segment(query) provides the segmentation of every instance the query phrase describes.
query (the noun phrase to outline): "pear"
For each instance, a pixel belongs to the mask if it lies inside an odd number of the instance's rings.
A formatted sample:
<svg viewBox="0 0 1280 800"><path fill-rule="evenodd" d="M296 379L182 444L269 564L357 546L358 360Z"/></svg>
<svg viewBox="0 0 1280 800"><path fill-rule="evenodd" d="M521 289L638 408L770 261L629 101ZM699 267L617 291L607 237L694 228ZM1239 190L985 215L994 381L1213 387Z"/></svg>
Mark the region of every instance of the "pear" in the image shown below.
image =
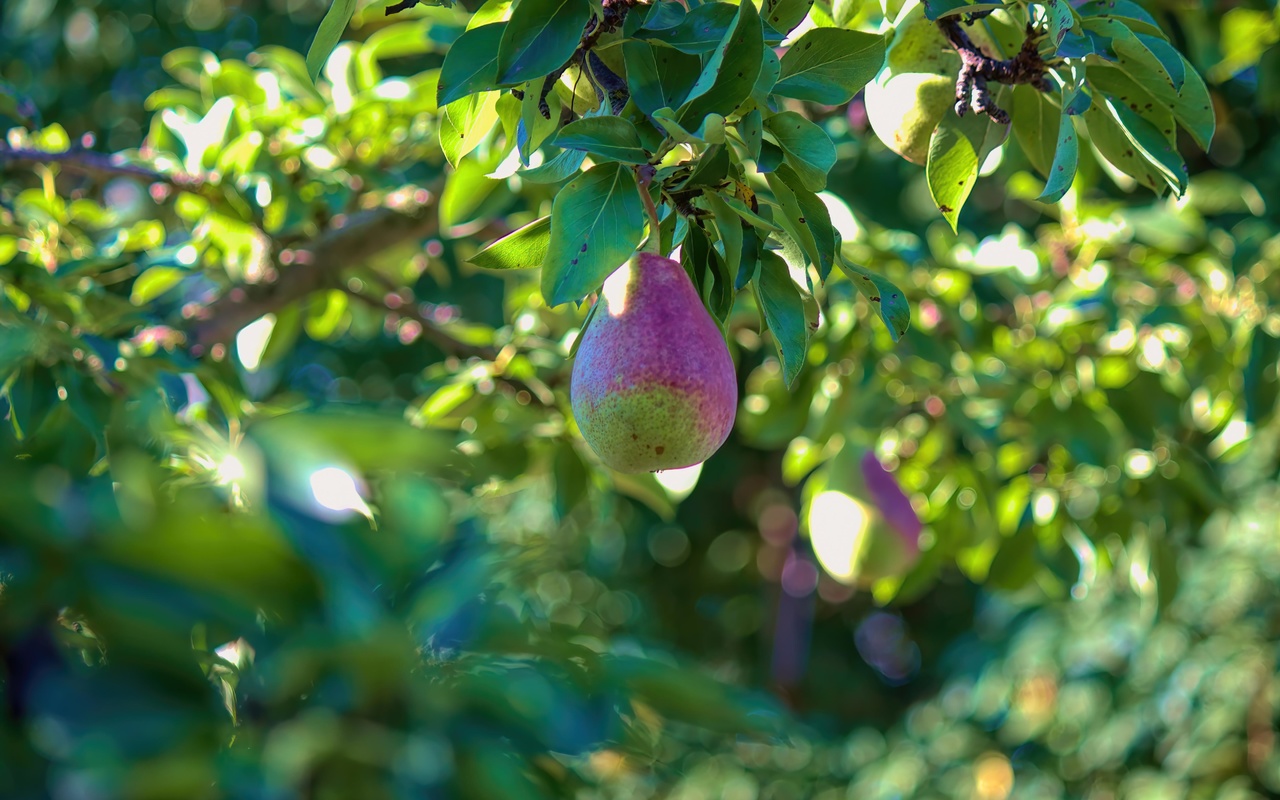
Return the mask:
<svg viewBox="0 0 1280 800"><path fill-rule="evenodd" d="M960 57L934 22L926 18L924 3L913 3L901 14L880 72L865 88L864 100L868 121L877 137L894 152L913 163L925 165L933 132L956 101L955 86L962 63ZM966 30L975 43L990 50L991 38L977 25Z"/></svg>
<svg viewBox="0 0 1280 800"><path fill-rule="evenodd" d="M737 405L737 383L734 365L721 332L706 311L687 273L677 261L646 252L633 257L606 280L592 318L579 345L572 372L570 390L573 413L584 439L606 465L620 472L635 473L682 468L703 462L723 444L732 428Z"/></svg>
<svg viewBox="0 0 1280 800"><path fill-rule="evenodd" d="M826 572L841 583L867 588L882 578L904 576L916 563L920 557L919 538L923 527L914 509L891 472L886 471L873 452L847 444L824 470L812 476L806 485L805 527L818 560Z"/></svg>

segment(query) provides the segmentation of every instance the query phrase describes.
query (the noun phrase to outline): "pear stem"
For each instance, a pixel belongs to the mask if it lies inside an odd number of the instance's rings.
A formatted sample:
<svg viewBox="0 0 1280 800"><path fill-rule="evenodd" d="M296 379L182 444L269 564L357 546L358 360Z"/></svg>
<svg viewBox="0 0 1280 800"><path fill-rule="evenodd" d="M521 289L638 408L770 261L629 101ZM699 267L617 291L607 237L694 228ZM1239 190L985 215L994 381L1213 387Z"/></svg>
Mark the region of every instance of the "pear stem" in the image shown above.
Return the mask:
<svg viewBox="0 0 1280 800"><path fill-rule="evenodd" d="M648 188L656 170L650 165L643 165L636 168L637 188L649 218L649 235L644 247L646 252L661 256L661 242L660 221L657 208L649 192Z"/></svg>

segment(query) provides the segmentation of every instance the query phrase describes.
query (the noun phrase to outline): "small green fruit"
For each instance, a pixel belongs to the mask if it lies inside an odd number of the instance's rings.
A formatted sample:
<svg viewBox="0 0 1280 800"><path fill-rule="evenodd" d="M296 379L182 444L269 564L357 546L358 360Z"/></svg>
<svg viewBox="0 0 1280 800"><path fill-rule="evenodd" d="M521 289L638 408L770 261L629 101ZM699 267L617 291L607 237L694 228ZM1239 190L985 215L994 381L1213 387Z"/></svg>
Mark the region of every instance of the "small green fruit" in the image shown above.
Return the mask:
<svg viewBox="0 0 1280 800"><path fill-rule="evenodd" d="M733 425L737 404L737 383L734 365L720 330L708 314L686 272L678 262L645 252L634 257L606 280L595 313L582 338L572 371L570 391L574 416L585 440L607 466L622 472L634 473L688 467L706 460L724 443Z"/></svg>

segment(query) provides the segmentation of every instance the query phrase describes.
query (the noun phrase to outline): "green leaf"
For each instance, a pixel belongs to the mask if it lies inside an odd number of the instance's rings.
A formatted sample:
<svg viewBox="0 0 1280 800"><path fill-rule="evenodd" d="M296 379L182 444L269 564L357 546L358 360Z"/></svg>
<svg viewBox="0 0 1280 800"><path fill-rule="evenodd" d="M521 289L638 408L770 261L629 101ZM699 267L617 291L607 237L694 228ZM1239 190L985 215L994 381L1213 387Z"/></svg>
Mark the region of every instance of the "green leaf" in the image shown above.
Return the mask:
<svg viewBox="0 0 1280 800"><path fill-rule="evenodd" d="M1075 26L1075 19L1071 7L1066 0L1039 0L1039 4L1044 8L1047 18L1049 39L1052 43L1054 53L1062 43L1067 34Z"/></svg>
<svg viewBox="0 0 1280 800"><path fill-rule="evenodd" d="M829 274L835 261L835 232L831 223L829 210L817 195L805 189L792 171L785 166L765 176L782 212L781 226L795 240L810 263L818 269L819 275L824 281Z"/></svg>
<svg viewBox="0 0 1280 800"><path fill-rule="evenodd" d="M629 40L622 44L628 87L632 98L644 114L651 115L660 108L676 108L684 102L699 73L700 63L697 57L671 48L651 45L645 41Z"/></svg>
<svg viewBox="0 0 1280 800"><path fill-rule="evenodd" d="M1137 34L1136 38L1159 62L1169 79L1175 91L1181 92L1186 82L1188 65L1176 48L1164 39L1145 34Z"/></svg>
<svg viewBox="0 0 1280 800"><path fill-rule="evenodd" d="M471 94L493 89L498 86L497 73L497 51L507 26L506 22L496 22L467 30L450 46L439 74L437 89L437 104L443 107Z"/></svg>
<svg viewBox="0 0 1280 800"><path fill-rule="evenodd" d="M1089 134L1089 141L1106 160L1117 169L1158 194L1162 194L1168 184L1163 172L1155 167L1132 143L1115 116L1110 104L1103 102L1101 98L1096 98L1089 108L1082 115Z"/></svg>
<svg viewBox="0 0 1280 800"><path fill-rule="evenodd" d="M561 107L558 94L552 90L546 98L551 117L544 117L539 107L540 81L532 81L524 86L525 95L521 103L520 121L517 130L517 140L522 164L527 166L531 155L555 132L559 124Z"/></svg>
<svg viewBox="0 0 1280 800"><path fill-rule="evenodd" d="M793 386L803 367L810 333L805 314L803 301L784 261L775 252L766 250L760 254L759 270L754 283L757 299L769 330L773 333L783 367L784 378L788 388Z"/></svg>
<svg viewBox="0 0 1280 800"><path fill-rule="evenodd" d="M448 235L452 235L452 227L470 221L473 215L501 182L488 177L489 166L472 158L462 160L453 171L446 182L439 201L439 222L441 231Z"/></svg>
<svg viewBox="0 0 1280 800"><path fill-rule="evenodd" d="M677 112L665 108L657 110L652 116L653 121L676 142L698 144L722 144L725 139L724 117L719 114L708 114L694 119L702 124L695 130L686 129L676 118Z"/></svg>
<svg viewBox="0 0 1280 800"><path fill-rule="evenodd" d="M306 61L308 75L313 82L317 78L327 59L340 40L357 6L357 0L332 0L330 7L321 22L307 54Z"/></svg>
<svg viewBox="0 0 1280 800"><path fill-rule="evenodd" d="M1089 0L1077 7L1076 11L1082 18L1099 17L1122 20L1126 26L1133 30L1163 36L1163 32L1158 23L1142 6L1132 0Z"/></svg>
<svg viewBox="0 0 1280 800"><path fill-rule="evenodd" d="M748 154L753 160L759 160L762 146L762 134L763 130L762 115L759 109L753 109L741 118L737 125L738 130L746 146Z"/></svg>
<svg viewBox="0 0 1280 800"><path fill-rule="evenodd" d="M1016 140L1032 166L1041 174L1048 177L1051 163L1054 155L1060 112L1042 93L1026 84L1013 87L1013 107L1010 114Z"/></svg>
<svg viewBox="0 0 1280 800"><path fill-rule="evenodd" d="M765 127L774 137L786 155L787 162L795 171L804 187L815 192L825 189L828 173L836 161L836 151L833 143L822 128L795 112L787 111L769 117L764 123Z"/></svg>
<svg viewBox="0 0 1280 800"><path fill-rule="evenodd" d="M564 150L546 162L534 168L519 171L518 173L522 179L535 183L544 184L557 183L577 173L586 158L586 152L581 150Z"/></svg>
<svg viewBox="0 0 1280 800"><path fill-rule="evenodd" d="M565 64L575 52L591 13L589 0L517 0L497 50L497 77L503 84L519 83L547 75Z"/></svg>
<svg viewBox="0 0 1280 800"><path fill-rule="evenodd" d="M594 167L569 183L556 196L552 207L550 241L543 264L542 291L549 305L554 306L580 298L597 289L607 277L633 255L642 238L644 229L643 208L631 170L619 164L602 164Z"/></svg>
<svg viewBox="0 0 1280 800"><path fill-rule="evenodd" d="M708 190L703 193L707 203L713 212L716 229L720 239L721 253L730 271L737 275L743 260L743 247L745 223L718 192Z"/></svg>
<svg viewBox="0 0 1280 800"><path fill-rule="evenodd" d="M815 0L764 0L761 11L761 17L774 29L784 34L789 32L797 26L807 15Z"/></svg>
<svg viewBox="0 0 1280 800"><path fill-rule="evenodd" d="M691 130L702 125L703 119L712 114L727 116L749 97L760 72L764 50L763 31L754 3L742 3L732 26L728 29L714 52L707 60L698 78L689 90L688 98L679 110L678 121L683 128Z"/></svg>
<svg viewBox="0 0 1280 800"><path fill-rule="evenodd" d="M709 2L696 7L676 26L660 30L642 30L637 34L639 38L658 41L684 53L701 54L715 50L738 14L738 6L723 2Z"/></svg>
<svg viewBox="0 0 1280 800"><path fill-rule="evenodd" d="M541 266L545 259L550 239L551 217L546 216L532 222L488 244L469 259L470 263L482 268L499 270L526 269Z"/></svg>
<svg viewBox="0 0 1280 800"><path fill-rule="evenodd" d="M1037 199L1047 203L1057 203L1070 188L1075 176L1079 154L1078 135L1074 125L1074 117L1067 114L1061 114L1056 149L1045 187L1041 194Z"/></svg>
<svg viewBox="0 0 1280 800"><path fill-rule="evenodd" d="M1128 105L1109 95L1104 95L1102 100L1115 116L1131 143L1141 150L1147 159L1158 168L1179 197L1187 190L1187 168L1176 148L1175 143L1149 120L1139 114Z"/></svg>
<svg viewBox="0 0 1280 800"><path fill-rule="evenodd" d="M928 20L933 21L958 14L966 13L967 14L1002 8L1007 4L995 2L970 2L970 0L924 0L924 14Z"/></svg>
<svg viewBox="0 0 1280 800"><path fill-rule="evenodd" d="M311 300L308 314L304 323L304 329L309 337L317 341L327 340L334 335L348 309L348 294L342 290L332 289L326 292L315 293Z"/></svg>
<svg viewBox="0 0 1280 800"><path fill-rule="evenodd" d="M132 287L130 299L134 305L145 305L178 285L187 274L182 270L174 267L158 266L145 270L135 281Z"/></svg>
<svg viewBox="0 0 1280 800"><path fill-rule="evenodd" d="M957 230L958 216L976 181L981 164L988 154L1003 141L1010 126L993 122L987 115L970 113L963 117L957 117L953 108L948 110L931 137L926 170L926 177L934 203L953 229ZM1000 103L1000 92L996 92L996 103Z"/></svg>
<svg viewBox="0 0 1280 800"><path fill-rule="evenodd" d="M579 119L563 127L551 142L555 146L567 149L584 150L596 156L636 165L647 163L649 157L642 147L639 136L633 124L626 120L615 116L599 116Z"/></svg>
<svg viewBox="0 0 1280 800"><path fill-rule="evenodd" d="M910 307L905 295L900 289L889 280L860 266L848 263L845 259L840 258L836 260L841 270L867 299L880 316L894 342L899 341L909 328L911 319Z"/></svg>
<svg viewBox="0 0 1280 800"><path fill-rule="evenodd" d="M499 120L496 108L499 92L491 91L466 96L443 107L444 113L441 120L441 144L451 165L457 167L463 157L475 149Z"/></svg>
<svg viewBox="0 0 1280 800"><path fill-rule="evenodd" d="M878 73L884 61L886 43L883 35L831 28L815 28L802 35L782 57L780 77L773 90L777 94L827 105L839 105L847 102Z"/></svg>

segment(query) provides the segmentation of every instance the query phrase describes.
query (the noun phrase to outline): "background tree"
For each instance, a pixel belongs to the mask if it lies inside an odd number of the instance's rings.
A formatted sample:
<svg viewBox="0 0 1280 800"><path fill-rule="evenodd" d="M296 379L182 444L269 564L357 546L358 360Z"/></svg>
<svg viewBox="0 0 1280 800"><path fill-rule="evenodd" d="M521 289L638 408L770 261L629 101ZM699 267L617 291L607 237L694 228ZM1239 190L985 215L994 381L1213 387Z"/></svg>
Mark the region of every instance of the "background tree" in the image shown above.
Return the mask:
<svg viewBox="0 0 1280 800"><path fill-rule="evenodd" d="M1280 18L1270 4L1047 3L486 3L18 2L4 5L0 165L0 377L6 423L0 517L1 786L5 797L1263 797L1280 790L1274 735L1278 323L1269 296L1276 291ZM573 352L602 281L650 235L684 265L736 362L740 402L730 441L700 469L637 476L605 469L579 436L567 394ZM868 452L889 470L924 527L905 558L877 558L902 528L869 490Z"/></svg>

